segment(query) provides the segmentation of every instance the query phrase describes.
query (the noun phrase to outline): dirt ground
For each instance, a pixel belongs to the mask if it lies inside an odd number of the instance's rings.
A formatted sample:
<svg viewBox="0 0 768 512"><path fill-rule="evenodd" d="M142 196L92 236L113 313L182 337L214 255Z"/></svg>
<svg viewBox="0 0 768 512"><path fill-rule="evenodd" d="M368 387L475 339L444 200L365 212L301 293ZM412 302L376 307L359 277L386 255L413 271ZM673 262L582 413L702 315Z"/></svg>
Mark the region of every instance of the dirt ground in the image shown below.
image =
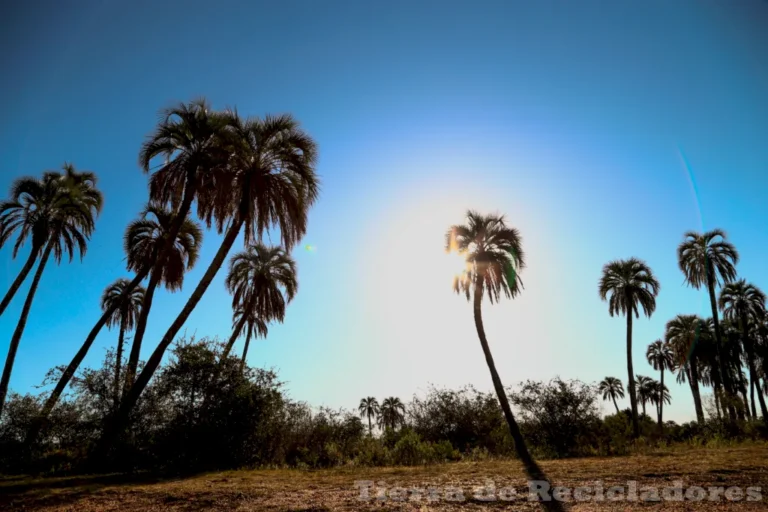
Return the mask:
<svg viewBox="0 0 768 512"><path fill-rule="evenodd" d="M538 505L528 500L529 486L518 461L463 462L423 467L369 468L349 467L316 471L282 470L230 471L176 479L114 475L38 479L0 476L0 510L75 511L79 512L127 510L134 511L325 511L396 510L419 511L478 510L482 509L537 510ZM638 456L545 461L541 464L556 486L570 488L559 491L574 511L608 510L768 510L768 444L751 444L730 448L669 449ZM682 485L683 502L663 499L676 496L672 488ZM573 490L586 485L591 489ZM369 499L360 499L367 491Z"/></svg>

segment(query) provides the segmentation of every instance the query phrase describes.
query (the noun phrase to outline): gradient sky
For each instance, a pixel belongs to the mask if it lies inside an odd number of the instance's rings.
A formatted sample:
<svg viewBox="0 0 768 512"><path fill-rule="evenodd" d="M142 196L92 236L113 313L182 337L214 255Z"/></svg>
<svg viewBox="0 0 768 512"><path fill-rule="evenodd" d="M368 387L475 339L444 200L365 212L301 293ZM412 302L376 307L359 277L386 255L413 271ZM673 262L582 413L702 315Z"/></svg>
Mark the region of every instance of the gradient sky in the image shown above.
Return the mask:
<svg viewBox="0 0 768 512"><path fill-rule="evenodd" d="M106 204L84 260L47 266L17 357L11 387L18 392L32 391L50 367L68 363L99 316L99 294L113 279L127 275L121 241L124 230L147 200L147 180L136 165L139 146L155 124L159 108L205 95L216 107L235 106L245 115L292 112L318 141L323 189L304 242L318 247L315 253L295 249L301 288L282 325L272 325L268 339L251 344L250 364L278 368L293 397L317 405L354 408L363 395L412 397L430 386L492 388L474 328L471 305L449 290L456 259L443 255L444 232L469 209L503 213L522 234L529 264L522 274L526 289L518 299L485 308L486 329L504 384L558 376L595 382L610 374L626 380L625 319L610 317L596 290L603 263L632 255L646 260L662 284L655 315L635 322L635 372L658 377L644 360L646 345L663 335L664 323L678 313L709 314L705 294L685 287L674 252L685 231L723 227L743 257L737 268L741 276L768 290L768 96L768 1L681 1L318 2L308 1L268 2L5 2L0 17L0 90L4 99L0 130L0 190L5 191L15 177L58 167L66 160L98 173ZM178 312L215 253L221 237L206 232L200 259L181 293L157 292L142 354L147 356ZM232 318L222 271L185 325L187 335L228 337ZM683 422L695 418L689 387L669 382L674 402L664 410L668 418ZM4 359L31 277L0 321L0 357ZM8 247L0 251L0 288L5 291L27 256L27 247L15 261ZM97 365L118 333L103 330L85 361Z"/></svg>

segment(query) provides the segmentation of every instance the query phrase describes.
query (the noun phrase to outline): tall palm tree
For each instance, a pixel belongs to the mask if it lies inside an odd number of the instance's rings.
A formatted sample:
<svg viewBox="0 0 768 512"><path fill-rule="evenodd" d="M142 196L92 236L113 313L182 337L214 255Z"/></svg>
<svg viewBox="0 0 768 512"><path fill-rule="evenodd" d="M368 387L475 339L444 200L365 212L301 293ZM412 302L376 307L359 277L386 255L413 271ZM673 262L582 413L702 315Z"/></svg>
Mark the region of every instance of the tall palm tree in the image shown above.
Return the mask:
<svg viewBox="0 0 768 512"><path fill-rule="evenodd" d="M660 372L660 383L661 389L665 389L664 380L664 376L665 370L671 370L674 365L674 360L672 351L669 346L661 340L656 340L649 345L646 354L646 358L649 363L656 370ZM660 430L664 428L662 419L663 413L663 400L657 404L658 412L658 425Z"/></svg>
<svg viewBox="0 0 768 512"><path fill-rule="evenodd" d="M646 403L650 401L654 390L654 380L647 376L637 375L635 384L637 391L637 396L642 408L642 414L646 416Z"/></svg>
<svg viewBox="0 0 768 512"><path fill-rule="evenodd" d="M102 310L115 310L107 321L107 328L119 326L119 334L116 354L113 396L114 406L117 407L119 403L120 379L125 332L134 328L144 297L145 289L139 285L130 292L128 301L122 301L124 290L130 285L130 279L120 278L105 289L101 299ZM115 302L119 302L117 309L112 308Z"/></svg>
<svg viewBox="0 0 768 512"><path fill-rule="evenodd" d="M639 437L639 428L636 393L632 357L632 320L633 314L639 318L639 305L643 311L649 319L656 308L656 297L659 292L660 286L649 267L641 260L634 258L619 260L608 262L603 268L598 290L601 299L609 302L609 312L611 316L622 314L626 315L627 321L627 329L626 342L628 381L634 436Z"/></svg>
<svg viewBox="0 0 768 512"><path fill-rule="evenodd" d="M501 297L514 298L520 292L522 285L519 273L525 266L521 237L517 229L507 226L504 216L494 215L485 215L469 210L467 214L467 223L463 225L453 225L446 234L446 251L456 251L466 259L466 267L462 274L454 277L453 288L456 293L463 293L468 301L473 300L474 322L495 390L514 442L516 451L523 464L530 480L550 482L529 452L512 412L507 396L497 370L485 333L482 318L482 300L485 293L491 303L500 301ZM562 510L561 505L550 496L550 500L541 502L544 507L551 510Z"/></svg>
<svg viewBox="0 0 768 512"><path fill-rule="evenodd" d="M388 428L394 430L405 421L405 406L398 397L389 397L384 399L381 405L379 415L379 422L382 429L383 430Z"/></svg>
<svg viewBox="0 0 768 512"><path fill-rule="evenodd" d="M695 315L678 315L666 324L665 339L673 352L678 370L678 381L683 382L687 379L691 388L698 422L703 424L704 414L699 389L699 375L698 344L704 325L702 319Z"/></svg>
<svg viewBox="0 0 768 512"><path fill-rule="evenodd" d="M244 231L246 245L261 239L264 231L272 227L278 228L283 246L289 251L306 232L308 212L319 194L319 177L315 174L316 144L299 126L298 122L289 115L274 116L242 120L234 113L229 113L228 118L230 149L226 164L203 176L198 187L193 193L197 198L199 215L210 225L214 223L219 231L225 231L223 241L213 260L182 310L163 337L124 399L110 426L105 431L102 444L105 449L123 429L129 414L160 363L165 352L213 280L240 232Z"/></svg>
<svg viewBox="0 0 768 512"><path fill-rule="evenodd" d="M766 295L758 288L742 279L727 284L722 288L719 299L719 305L727 319L733 323L738 323L743 347L745 352L751 380L759 382L755 361L756 352L749 331L750 319L754 322L761 322L766 316L765 307ZM758 393L760 407L764 422L768 423L768 411L761 393Z"/></svg>
<svg viewBox="0 0 768 512"><path fill-rule="evenodd" d="M167 208L158 204L148 204L142 212L139 218L129 224L124 237L124 249L127 255L127 268L138 273L149 271L149 281L138 320L127 367L124 390L129 389L133 382L138 365L142 343L155 290L158 285L164 285L167 290L173 292L182 289L185 272L194 267L198 257L203 237L201 227L188 217L183 219L176 233L174 242L161 262L157 260L164 247L166 237L170 237L177 222L177 215Z"/></svg>
<svg viewBox="0 0 768 512"><path fill-rule="evenodd" d="M678 263L687 283L697 289L706 286L709 296L716 342L715 346L718 351L722 348L722 339L717 306L715 290L716 286L730 282L736 278L736 265L739 259L738 253L734 246L726 240L726 233L719 228L705 233L687 232L684 236L684 240L678 248ZM713 380L717 389L721 384L728 395L733 394L732 384L727 377L724 367L720 366L713 374ZM730 418L734 419L734 410L730 406L729 411ZM723 361L719 358L722 365Z"/></svg>
<svg viewBox="0 0 768 512"><path fill-rule="evenodd" d="M369 436L372 436L372 418L377 418L379 414L380 408L379 404L375 397L369 397L361 399L358 409L361 418L367 417L369 425Z"/></svg>
<svg viewBox="0 0 768 512"><path fill-rule="evenodd" d="M664 403L671 404L671 396L666 385L658 381L653 380L651 386L651 393L649 401L656 406L659 425L662 426L662 412Z"/></svg>
<svg viewBox="0 0 768 512"><path fill-rule="evenodd" d="M620 379L613 377L606 377L599 383L598 392L602 394L603 400L613 400L617 416L620 412L617 403L617 398L623 399L625 395L623 385Z"/></svg>
<svg viewBox="0 0 768 512"><path fill-rule="evenodd" d="M62 173L52 171L44 174L42 181L49 197L45 206L48 210L43 228L47 234L44 249L40 257L39 263L21 313L20 318L11 340L8 354L0 383L0 414L2 412L18 347L26 324L33 300L41 279L43 271L51 254L56 262L60 263L63 255L68 254L71 262L75 252L79 252L81 260L87 249L87 243L94 228L96 218L101 210L103 200L101 192L96 188L97 179L95 174L87 171L79 172L70 164L65 164Z"/></svg>
<svg viewBox="0 0 768 512"><path fill-rule="evenodd" d="M251 325L246 334L246 346L255 327L256 333L266 336L267 330L266 323L273 320L283 323L287 304L291 302L297 293L298 286L296 262L282 247L276 246L271 247L260 243L254 243L232 257L225 285L233 297L232 304L237 322L221 357L222 362L227 358L236 340L247 323Z"/></svg>

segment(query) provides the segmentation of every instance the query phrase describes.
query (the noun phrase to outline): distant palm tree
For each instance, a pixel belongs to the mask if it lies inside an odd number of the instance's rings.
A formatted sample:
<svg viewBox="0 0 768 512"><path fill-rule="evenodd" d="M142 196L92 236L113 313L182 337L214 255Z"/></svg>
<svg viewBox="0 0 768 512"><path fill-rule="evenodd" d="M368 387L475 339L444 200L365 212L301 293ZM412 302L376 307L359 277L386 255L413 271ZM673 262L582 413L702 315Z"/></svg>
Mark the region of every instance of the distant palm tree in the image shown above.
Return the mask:
<svg viewBox="0 0 768 512"><path fill-rule="evenodd" d="M671 396L668 389L665 385L658 381L653 380L651 386L651 391L650 402L656 406L657 412L657 416L659 420L659 425L662 425L662 411L664 403L671 404Z"/></svg>
<svg viewBox="0 0 768 512"><path fill-rule="evenodd" d="M638 400L641 404L642 408L642 414L646 416L646 403L650 401L654 390L654 380L646 376L637 375L635 385L636 385Z"/></svg>
<svg viewBox="0 0 768 512"><path fill-rule="evenodd" d="M147 361L142 371L125 397L110 426L105 430L101 446L106 449L123 429L131 411L159 365L165 352L214 279L241 230L245 233L245 244L260 240L265 230L272 228L278 229L284 247L289 251L306 232L308 212L319 195L319 179L315 172L316 144L299 126L298 122L288 115L242 120L234 113L227 113L227 155L225 161L210 172L203 175L194 190L190 192L177 180L168 180L176 185L176 190L184 189L184 197L189 193L196 197L199 214L209 226L215 223L218 230L226 232L216 255L180 313L173 322ZM169 197L159 196L161 201Z"/></svg>
<svg viewBox="0 0 768 512"><path fill-rule="evenodd" d="M719 306L723 311L726 318L734 324L738 322L743 347L745 352L751 379L759 384L759 377L756 369L755 358L756 354L753 341L749 333L750 322L762 322L766 316L765 307L766 295L758 288L742 279L727 284L722 288L719 299ZM758 393L759 402L764 422L768 423L768 412L762 393Z"/></svg>
<svg viewBox="0 0 768 512"><path fill-rule="evenodd" d="M384 430L388 428L394 430L405 421L405 406L398 397L388 397L382 402L379 413L379 421L380 427Z"/></svg>
<svg viewBox="0 0 768 512"><path fill-rule="evenodd" d="M232 295L233 316L238 319L231 336L221 356L222 362L227 358L236 340L241 334L245 326L249 323L249 328L246 333L246 346L243 357L245 357L248 344L255 328L256 334L267 335L266 323L274 320L283 323L287 304L291 302L297 293L298 286L296 262L282 247L276 246L271 247L260 243L254 243L232 257L225 285Z"/></svg>
<svg viewBox="0 0 768 512"><path fill-rule="evenodd" d="M375 397L369 397L361 399L358 409L361 418L367 417L369 425L369 435L372 436L372 419L378 417L380 409L378 402Z"/></svg>
<svg viewBox="0 0 768 512"><path fill-rule="evenodd" d="M684 236L684 240L678 248L678 263L687 283L697 289L706 286L709 296L716 342L715 347L720 352L723 343L719 321L715 290L716 286L721 283L725 284L736 278L736 265L739 259L738 252L732 244L726 241L726 233L719 228L705 233L687 232ZM718 357L721 366L713 371L713 378L716 394L722 384L729 396L734 393L723 364L722 357ZM730 418L734 419L734 410L730 406L729 411Z"/></svg>
<svg viewBox="0 0 768 512"><path fill-rule="evenodd" d="M453 288L456 293L463 293L467 299L473 301L474 322L496 393L513 439L516 451L523 464L530 479L549 483L548 479L531 455L515 420L505 391L495 365L485 333L482 318L482 296L486 294L491 303L500 301L501 297L514 298L520 291L522 284L519 274L525 265L520 234L515 228L508 227L503 216L495 215L483 215L470 210L467 214L467 225L453 225L446 234L446 251L455 251L464 256L466 261L466 268L462 275L454 277ZM550 500L541 502L544 507L551 510L562 510L562 506L550 496Z"/></svg>
<svg viewBox="0 0 768 512"><path fill-rule="evenodd" d="M105 289L101 299L102 310L115 310L107 321L107 327L119 326L119 332L118 343L116 353L114 386L113 395L114 406L117 407L119 403L120 379L125 332L134 328L144 298L145 290L142 286L135 287L130 293L128 302L122 300L124 290L130 285L130 280L121 277ZM112 308L114 302L119 302L117 309Z"/></svg>
<svg viewBox="0 0 768 512"><path fill-rule="evenodd" d="M628 386L629 390L634 436L639 437L639 428L637 404L632 357L632 320L633 314L639 318L638 304L642 309L646 316L650 318L656 307L656 297L659 292L660 286L649 267L642 261L635 258L624 260L611 261L603 267L602 276L599 282L599 294L601 299L609 302L609 312L611 316L622 314L626 315L627 321L626 347L627 355Z"/></svg>
<svg viewBox="0 0 768 512"><path fill-rule="evenodd" d="M620 379L613 377L606 377L599 383L598 392L602 394L603 400L612 400L616 409L617 416L620 412L617 403L617 398L623 399L625 395L623 385Z"/></svg>
<svg viewBox="0 0 768 512"><path fill-rule="evenodd" d="M660 372L660 386L665 389L664 384L664 376L665 370L671 370L674 366L674 359L672 351L669 346L661 340L656 340L649 345L646 354L646 358L649 363L656 370ZM658 425L660 430L663 429L663 400L657 404L658 412Z"/></svg>
<svg viewBox="0 0 768 512"><path fill-rule="evenodd" d="M665 340L670 346L675 357L678 370L678 381L683 382L687 379L691 388L698 422L703 424L704 414L699 389L699 380L698 342L703 330L706 328L702 319L695 315L678 315L666 324Z"/></svg>
<svg viewBox="0 0 768 512"><path fill-rule="evenodd" d="M95 174L87 171L79 172L70 164L64 164L63 173L46 171L41 182L49 195L44 207L48 209L43 227L39 228L48 234L45 237L45 247L43 251L16 328L10 341L8 354L0 383L0 415L3 408L17 351L43 271L51 254L59 264L63 255L68 254L71 262L75 252L79 252L81 260L87 249L87 243L93 231L96 218L101 210L103 200L101 192L96 188L97 179Z"/></svg>

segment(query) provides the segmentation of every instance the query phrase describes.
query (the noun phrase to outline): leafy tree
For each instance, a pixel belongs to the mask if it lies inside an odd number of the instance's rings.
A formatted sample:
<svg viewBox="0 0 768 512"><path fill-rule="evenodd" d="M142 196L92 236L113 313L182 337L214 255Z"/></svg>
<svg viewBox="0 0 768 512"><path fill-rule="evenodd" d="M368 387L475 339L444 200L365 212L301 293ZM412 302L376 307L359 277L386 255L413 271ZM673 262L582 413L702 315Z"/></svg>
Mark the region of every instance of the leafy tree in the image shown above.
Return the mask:
<svg viewBox="0 0 768 512"><path fill-rule="evenodd" d="M678 370L678 381L683 383L687 379L691 388L695 406L697 422L704 423L704 414L699 389L699 381L698 342L704 327L702 319L695 315L678 315L666 324L665 340L670 346L675 357Z"/></svg>
<svg viewBox="0 0 768 512"><path fill-rule="evenodd" d="M81 260L87 249L87 243L95 226L95 220L101 210L103 200L101 192L96 188L97 179L95 174L87 171L79 172L70 164L65 164L62 173L52 171L45 173L40 183L46 197L40 204L45 211L39 214L42 218L33 229L45 234L32 235L34 240L43 237L45 244L16 328L10 341L8 354L0 383L0 415L4 404L16 355L34 298L47 262L52 253L57 264L61 262L62 256L67 253L71 262L75 252L79 252ZM26 204L26 199L22 199L20 204Z"/></svg>
<svg viewBox="0 0 768 512"><path fill-rule="evenodd" d="M665 370L671 370L674 366L674 359L672 351L669 346L661 340L656 340L649 345L646 354L646 358L650 365L656 370L660 372L660 385L662 389L666 389L664 386L664 376ZM660 430L663 430L663 399L657 403L658 415L658 425Z"/></svg>
<svg viewBox="0 0 768 512"><path fill-rule="evenodd" d="M617 397L622 399L625 397L623 385L620 379L611 376L605 378L598 384L598 392L602 394L603 400L612 400L616 409L616 414L620 413L617 403Z"/></svg>
<svg viewBox="0 0 768 512"><path fill-rule="evenodd" d="M381 405L379 413L379 424L382 430L388 429L395 430L398 425L403 425L405 421L405 406L398 397L389 397L384 399Z"/></svg>
<svg viewBox="0 0 768 512"><path fill-rule="evenodd" d="M367 417L369 425L369 436L372 436L372 419L377 418L380 412L380 407L378 402L375 397L369 397L361 399L358 409L361 418L363 417Z"/></svg>
<svg viewBox="0 0 768 512"><path fill-rule="evenodd" d="M754 322L761 322L766 316L765 309L766 295L758 288L742 279L727 284L722 288L719 299L719 305L727 319L734 323L738 322L741 339L745 351L751 380L759 383L759 378L756 370L755 359L756 352L749 331L750 319ZM768 412L762 393L757 393L764 422L768 423Z"/></svg>
<svg viewBox="0 0 768 512"><path fill-rule="evenodd" d="M119 326L118 342L115 359L115 372L113 388L113 404L115 408L119 405L120 383L120 376L125 332L133 329L145 296L145 289L139 285L130 292L128 301L122 301L123 293L130 283L128 279L120 278L105 289L101 299L102 310L112 310L115 302L119 302L118 307L107 321L107 327Z"/></svg>
<svg viewBox="0 0 768 512"><path fill-rule="evenodd" d="M514 298L520 291L522 284L519 273L525 265L520 234L515 228L508 227L503 216L495 215L483 215L470 210L467 214L467 223L463 225L455 225L450 228L446 236L446 251L456 251L466 258L466 268L462 275L454 277L453 288L456 293L464 293L468 301L473 300L474 321L480 342L491 376L496 393L513 439L517 453L523 464L530 479L549 482L547 477L531 455L515 420L503 385L497 371L484 330L481 311L483 295L487 294L490 303L498 302L503 294L506 298ZM562 510L562 506L550 496L550 500L541 502L543 507L550 510Z"/></svg>
<svg viewBox="0 0 768 512"><path fill-rule="evenodd" d="M632 320L633 314L639 318L639 305L645 314L649 318L655 310L656 300L660 287L650 268L642 261L635 258L631 258L627 260L617 260L609 262L603 267L602 276L599 282L599 294L601 299L609 302L609 313L612 317L616 314L625 314L627 319L627 332L626 339L628 384L632 414L633 430L634 437L638 437L640 433L638 420L637 403L632 356Z"/></svg>

